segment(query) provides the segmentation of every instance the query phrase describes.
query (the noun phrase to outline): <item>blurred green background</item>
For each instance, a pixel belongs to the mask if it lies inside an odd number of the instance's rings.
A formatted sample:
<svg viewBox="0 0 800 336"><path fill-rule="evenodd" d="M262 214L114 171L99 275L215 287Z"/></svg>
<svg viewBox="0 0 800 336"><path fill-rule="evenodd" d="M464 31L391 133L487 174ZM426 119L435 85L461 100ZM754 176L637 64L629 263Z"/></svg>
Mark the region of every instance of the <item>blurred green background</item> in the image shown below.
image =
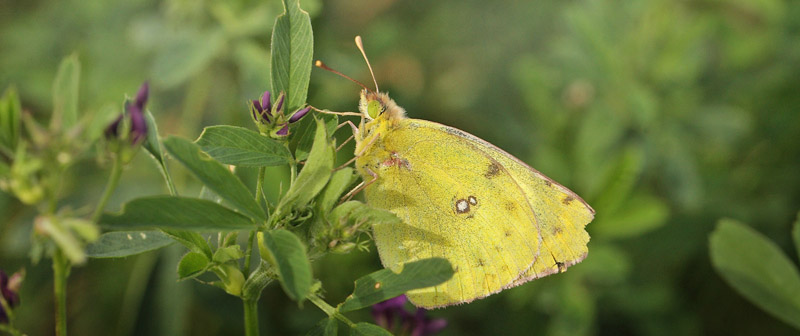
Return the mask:
<svg viewBox="0 0 800 336"><path fill-rule="evenodd" d="M315 38L315 58L368 84L371 80L352 37L362 35L379 83L413 117L445 123L479 136L512 153L584 197L597 210L597 218L587 228L592 238L587 259L563 274L550 276L475 302L428 313L450 321L442 335L662 335L797 334L795 330L763 312L734 292L710 267L707 237L720 217L742 220L772 239L797 263L788 232L800 206L800 2L775 0L503 1L451 0L429 1L300 1L311 14ZM246 102L269 88L269 39L274 18L282 11L279 0L266 1L8 1L0 1L0 90L16 85L25 110L44 121L52 109L50 91L59 60L76 52L82 64L80 109L88 112L119 107L125 95L133 95L142 81L151 80L152 89L148 106L159 123L161 135L176 134L195 139L205 125L230 124L251 127ZM190 281L178 283L175 268L184 248L176 246L121 260L95 260L72 270L68 295L70 331L75 335L233 335L243 333L240 301L215 288ZM27 273L16 325L31 335L53 334L52 274L48 260L31 266L28 256L33 211L0 192L0 267L11 272L25 266ZM304 334L324 314L308 302L299 308L273 283L260 300L261 334L280 335ZM315 276L322 280L330 303L340 302L352 289L352 280L381 267L374 251L329 256L315 263ZM308 103L338 111L356 110L358 86L316 68L312 74ZM167 193L155 166L145 154L139 154L122 178L108 209L139 196ZM88 158L71 169L76 178L64 186L76 209L96 201L105 183L109 165ZM172 163L181 193L198 192L199 185ZM275 195L287 172L272 168L267 188ZM353 314L353 320L372 321L366 310ZM339 154L342 162L350 157L352 145ZM254 173L242 170L240 175L252 181Z"/></svg>

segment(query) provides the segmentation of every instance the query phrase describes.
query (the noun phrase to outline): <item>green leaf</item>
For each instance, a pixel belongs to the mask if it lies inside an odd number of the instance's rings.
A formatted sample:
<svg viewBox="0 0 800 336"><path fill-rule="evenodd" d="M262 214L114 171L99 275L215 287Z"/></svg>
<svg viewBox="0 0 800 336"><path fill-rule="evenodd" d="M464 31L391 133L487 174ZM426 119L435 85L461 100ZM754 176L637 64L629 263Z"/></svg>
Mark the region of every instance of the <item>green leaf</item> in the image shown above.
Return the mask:
<svg viewBox="0 0 800 336"><path fill-rule="evenodd" d="M615 213L605 216L599 216L592 224L592 235L596 234L606 239L613 239L626 238L640 235L649 232L658 228L665 224L669 214L669 208L663 201L653 196L645 194L639 195L635 194L622 204Z"/></svg>
<svg viewBox="0 0 800 336"><path fill-rule="evenodd" d="M161 229L164 234L177 241L192 251L204 254L209 259L211 259L213 253L211 247L203 236L196 232L183 230L169 229Z"/></svg>
<svg viewBox="0 0 800 336"><path fill-rule="evenodd" d="M326 317L318 322L306 335L309 336L336 336L338 332L338 325L336 319L330 317Z"/></svg>
<svg viewBox="0 0 800 336"><path fill-rule="evenodd" d="M189 278L195 277L201 274L206 270L209 265L209 260L204 254L195 252L189 252L180 260L177 271L179 276L179 280L183 280Z"/></svg>
<svg viewBox="0 0 800 336"><path fill-rule="evenodd" d="M732 220L722 219L710 237L710 251L712 264L718 273L737 291L757 306L781 320L800 330L800 274L795 266L784 254L778 246L759 233L744 224Z"/></svg>
<svg viewBox="0 0 800 336"><path fill-rule="evenodd" d="M349 167L345 167L333 173L325 189L319 195L316 204L323 214L330 211L343 194L354 181L357 177L354 172L354 169Z"/></svg>
<svg viewBox="0 0 800 336"><path fill-rule="evenodd" d="M307 159L314 142L316 131L316 127L317 123L311 118L304 118L299 121L299 125L296 126L290 141L290 148L294 148L295 156L296 160L303 161ZM319 119L323 120L328 134L333 135L338 125L338 116L331 114L318 114L314 116Z"/></svg>
<svg viewBox="0 0 800 336"><path fill-rule="evenodd" d="M100 220L100 224L117 229L142 229L163 228L217 231L247 229L256 229L256 225L250 218L214 202L195 198L168 196L150 196L132 200L124 205L121 214L104 214Z"/></svg>
<svg viewBox="0 0 800 336"><path fill-rule="evenodd" d="M11 151L15 151L20 137L21 117L21 105L18 94L15 88L11 87L6 90L0 100L0 145Z"/></svg>
<svg viewBox="0 0 800 336"><path fill-rule="evenodd" d="M155 119L151 112L147 109L145 112L145 118L147 129L147 136L144 141L143 146L158 163L161 166L165 168L163 151L159 140L158 129Z"/></svg>
<svg viewBox="0 0 800 336"><path fill-rule="evenodd" d="M385 329L377 325L369 323L363 322L358 322L355 326L351 328L350 335L357 336L391 336L391 333Z"/></svg>
<svg viewBox="0 0 800 336"><path fill-rule="evenodd" d="M130 256L162 248L175 242L168 236L158 231L116 231L103 234L95 241L87 246L86 251L88 257L97 258L117 258Z"/></svg>
<svg viewBox="0 0 800 336"><path fill-rule="evenodd" d="M234 206L243 213L258 221L262 221L266 219L264 211L254 199L247 187L229 170L201 150L199 146L185 139L172 136L163 141L168 151L210 189Z"/></svg>
<svg viewBox="0 0 800 336"><path fill-rule="evenodd" d="M284 290L290 298L296 301L300 301L306 298L310 291L312 283L312 277L311 266L307 256L305 247L296 235L288 231L281 229L259 233L259 244L261 248L262 257L275 267L278 273L280 282Z"/></svg>
<svg viewBox="0 0 800 336"><path fill-rule="evenodd" d="M388 269L381 270L367 275L356 280L354 293L338 307L340 313L364 308L400 295L410 290L435 286L450 279L454 272L449 262L442 258L428 258L404 264L403 268L400 273L395 273Z"/></svg>
<svg viewBox="0 0 800 336"><path fill-rule="evenodd" d="M178 33L167 37L166 41L155 57L151 71L151 76L159 87L170 88L182 83L206 69L209 63L221 52L225 50L225 34L219 30L209 31L193 31L185 29Z"/></svg>
<svg viewBox="0 0 800 336"><path fill-rule="evenodd" d="M335 155L335 149L332 142L329 139L322 120L315 119L318 126L315 136L315 140L309 158L300 173L299 173L295 182L280 201L273 215L274 220L279 220L294 209L303 207L309 203L321 190L328 182L332 172Z"/></svg>
<svg viewBox="0 0 800 336"><path fill-rule="evenodd" d="M800 257L800 212L798 212L797 218L793 225L792 234L795 247L796 250L798 254L799 259Z"/></svg>
<svg viewBox="0 0 800 336"><path fill-rule="evenodd" d="M644 154L641 148L634 146L630 146L622 152L615 165L605 179L604 186L600 188L601 192L595 199L593 205L599 214L607 213L612 214L619 209L621 204L628 198L638 179L644 164Z"/></svg>
<svg viewBox="0 0 800 336"><path fill-rule="evenodd" d="M241 250L241 248L238 244L233 246L222 247L216 250L213 256L212 260L216 263L220 264L225 263L229 261L237 260L244 257L244 253Z"/></svg>
<svg viewBox="0 0 800 336"><path fill-rule="evenodd" d="M73 54L62 61L59 67L53 86L53 105L54 109L51 119L51 129L60 129L64 130L69 129L77 123L78 117L78 108L79 88L80 66L77 55Z"/></svg>
<svg viewBox="0 0 800 336"><path fill-rule="evenodd" d="M225 125L206 127L196 142L205 152L218 161L224 164L253 167L272 166L287 164L290 160L292 155L287 148L278 142L246 128Z"/></svg>
<svg viewBox="0 0 800 336"><path fill-rule="evenodd" d="M147 136L143 144L143 146L155 161L159 168L159 170L167 185L171 194L176 195L177 193L172 181L167 165L162 148L162 145L159 136L158 127L154 117L150 111L146 109L145 114L145 118L147 126Z"/></svg>
<svg viewBox="0 0 800 336"><path fill-rule="evenodd" d="M273 29L271 49L272 54L271 61L271 85L276 97L279 92L285 92L286 111L292 111L305 105L312 65L313 49L313 35L309 14L300 8L299 0L283 0L284 13L277 18Z"/></svg>

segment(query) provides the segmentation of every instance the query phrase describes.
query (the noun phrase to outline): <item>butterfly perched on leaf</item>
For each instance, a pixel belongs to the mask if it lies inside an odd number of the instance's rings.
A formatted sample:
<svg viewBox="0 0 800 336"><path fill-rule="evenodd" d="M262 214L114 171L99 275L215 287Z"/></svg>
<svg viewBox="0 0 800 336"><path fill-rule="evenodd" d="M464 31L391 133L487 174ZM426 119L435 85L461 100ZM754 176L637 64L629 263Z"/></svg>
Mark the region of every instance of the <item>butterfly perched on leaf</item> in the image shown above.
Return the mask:
<svg viewBox="0 0 800 336"><path fill-rule="evenodd" d="M375 92L364 87L360 95L359 109L362 120L358 127L352 125L356 142L355 167L364 180L362 186L368 205L390 211L401 219L402 223L373 225L374 240L384 267L397 271L407 262L432 257L442 257L450 262L455 272L451 279L437 286L407 292L408 299L418 307L433 308L469 302L537 278L564 271L587 257L589 236L584 227L594 218L595 211L577 195L506 152L487 142L461 130L429 121L407 118L404 111L387 94L379 92L376 85ZM363 53L360 37L355 41ZM318 66L331 70L319 62Z"/></svg>

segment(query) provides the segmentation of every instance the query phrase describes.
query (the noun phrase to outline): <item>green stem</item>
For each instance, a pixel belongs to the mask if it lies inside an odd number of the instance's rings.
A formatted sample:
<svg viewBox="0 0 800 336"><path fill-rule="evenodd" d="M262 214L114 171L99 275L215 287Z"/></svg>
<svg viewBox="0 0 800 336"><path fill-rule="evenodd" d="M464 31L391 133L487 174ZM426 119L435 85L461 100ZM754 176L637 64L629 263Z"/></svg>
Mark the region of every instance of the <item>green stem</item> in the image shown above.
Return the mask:
<svg viewBox="0 0 800 336"><path fill-rule="evenodd" d="M316 294L312 294L308 296L309 300L329 316L336 318L343 322L352 328L355 327L355 323L351 321L343 315L339 313L337 309L331 306Z"/></svg>
<svg viewBox="0 0 800 336"><path fill-rule="evenodd" d="M248 244L246 248L244 266L243 270L243 274L247 277L249 276L252 251L252 249L256 233L256 230L250 232L248 239ZM265 175L265 167L260 167L259 170L256 188L255 193L255 201L260 205L261 198L263 186L263 182Z"/></svg>
<svg viewBox="0 0 800 336"><path fill-rule="evenodd" d="M256 188L255 193L256 193L255 198L256 203L260 203L262 193L261 191L263 188L263 182L265 175L265 167L260 167L259 170Z"/></svg>
<svg viewBox="0 0 800 336"><path fill-rule="evenodd" d="M5 332L11 335L16 336L21 336L23 335L20 331L16 329L12 326L8 325L0 324L0 331Z"/></svg>
<svg viewBox="0 0 800 336"><path fill-rule="evenodd" d="M293 161L293 162L290 163L290 186L293 185L297 176L297 163Z"/></svg>
<svg viewBox="0 0 800 336"><path fill-rule="evenodd" d="M56 321L55 332L56 336L67 336L66 303L66 284L69 273L69 266L67 258L63 254L60 249L56 249L53 258L54 284L54 294L56 302Z"/></svg>
<svg viewBox="0 0 800 336"><path fill-rule="evenodd" d="M170 191L170 195L177 196L177 192L176 188L168 171L167 170L166 165L163 166L164 172L164 178L168 187L169 193Z"/></svg>
<svg viewBox="0 0 800 336"><path fill-rule="evenodd" d="M250 265L251 261L252 249L254 243L255 237L257 231L254 230L249 233L247 246L246 248L244 265L243 270L244 278L248 278L250 274Z"/></svg>
<svg viewBox="0 0 800 336"><path fill-rule="evenodd" d="M245 336L257 336L259 333L258 316L257 312L258 308L257 304L258 300L243 299L244 310Z"/></svg>
<svg viewBox="0 0 800 336"><path fill-rule="evenodd" d="M109 178L106 188L91 218L92 222L97 223L101 216L106 204L110 198L111 195L116 188L120 178L123 168L122 160L120 155L116 155Z"/></svg>

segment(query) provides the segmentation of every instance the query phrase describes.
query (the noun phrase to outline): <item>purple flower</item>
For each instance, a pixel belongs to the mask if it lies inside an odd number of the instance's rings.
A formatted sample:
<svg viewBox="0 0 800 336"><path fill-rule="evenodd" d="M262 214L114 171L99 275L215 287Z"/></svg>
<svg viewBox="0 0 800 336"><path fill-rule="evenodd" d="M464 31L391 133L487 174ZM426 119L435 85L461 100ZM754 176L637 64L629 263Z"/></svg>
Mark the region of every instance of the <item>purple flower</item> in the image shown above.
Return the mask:
<svg viewBox="0 0 800 336"><path fill-rule="evenodd" d="M434 334L440 331L446 327L447 321L443 319L432 319L426 316L426 310L418 307L413 315L404 308L407 301L405 294L391 299L387 300L372 306L372 315L378 325L396 334L401 334L415 336L425 336ZM399 320L400 324L395 330L395 324Z"/></svg>
<svg viewBox="0 0 800 336"><path fill-rule="evenodd" d="M2 302L4 304L0 304L0 323L4 324L9 322L8 315L5 309L6 307L10 309L18 305L20 301L18 294L17 294L19 285L22 277L20 273L15 273L10 279L3 270L0 269L0 291Z"/></svg>
<svg viewBox="0 0 800 336"><path fill-rule="evenodd" d="M416 313L409 319L411 328L413 328L411 332L411 336L423 336L435 334L443 329L447 326L447 321L444 319L432 319L425 315L426 310L418 307Z"/></svg>
<svg viewBox="0 0 800 336"><path fill-rule="evenodd" d="M260 116L266 123L270 123L271 110L270 91L265 91L260 99L261 100L253 100L253 105L251 109L252 114L255 121L258 122Z"/></svg>
<svg viewBox="0 0 800 336"><path fill-rule="evenodd" d="M128 136L132 144L136 145L145 139L147 132L147 126L144 112L144 108L148 98L149 92L149 86L147 82L144 82L137 93L133 104L129 101L125 103L125 111L113 122L107 127L105 132L106 138L113 139L119 138L120 134L119 126L122 122L124 117L129 116L130 128Z"/></svg>
<svg viewBox="0 0 800 336"><path fill-rule="evenodd" d="M376 304L372 306L372 315L378 325L388 330L392 330L396 319L404 320L407 316L411 316L404 308L407 299L405 295L402 295Z"/></svg>
<svg viewBox="0 0 800 336"><path fill-rule="evenodd" d="M285 99L285 95L282 91L277 97L274 106L271 101L271 92L265 91L259 99L253 99L250 107L253 120L261 133L276 138L284 138L289 135L289 125L298 121L304 117L310 111L311 107L300 108L287 116L283 109Z"/></svg>
<svg viewBox="0 0 800 336"><path fill-rule="evenodd" d="M310 107L306 107L297 111L289 118L289 123L293 123L298 121L310 111Z"/></svg>

